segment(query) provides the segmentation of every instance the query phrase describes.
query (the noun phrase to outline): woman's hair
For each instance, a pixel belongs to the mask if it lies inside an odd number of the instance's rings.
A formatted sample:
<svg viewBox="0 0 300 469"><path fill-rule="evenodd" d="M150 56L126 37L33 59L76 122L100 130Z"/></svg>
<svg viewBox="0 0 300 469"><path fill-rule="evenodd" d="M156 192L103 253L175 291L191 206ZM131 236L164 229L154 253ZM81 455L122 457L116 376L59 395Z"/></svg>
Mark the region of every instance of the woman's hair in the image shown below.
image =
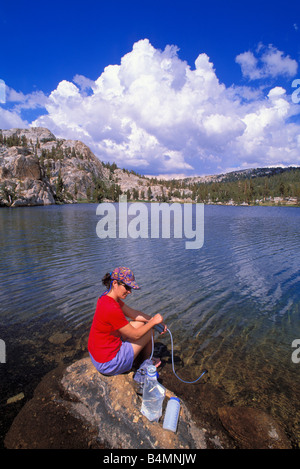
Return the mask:
<svg viewBox="0 0 300 469"><path fill-rule="evenodd" d="M108 290L110 288L111 278L111 273L106 273L102 279L102 282Z"/></svg>

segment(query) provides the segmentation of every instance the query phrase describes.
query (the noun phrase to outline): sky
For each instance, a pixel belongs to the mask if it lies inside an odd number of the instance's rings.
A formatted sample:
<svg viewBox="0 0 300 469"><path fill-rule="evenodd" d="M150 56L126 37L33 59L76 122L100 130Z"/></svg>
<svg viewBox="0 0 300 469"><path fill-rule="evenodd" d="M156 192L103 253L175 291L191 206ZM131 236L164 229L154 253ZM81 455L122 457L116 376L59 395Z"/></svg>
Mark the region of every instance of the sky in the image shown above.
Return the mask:
<svg viewBox="0 0 300 469"><path fill-rule="evenodd" d="M90 147L99 159L142 174L163 177L201 176L257 167L278 166L300 166L300 2L288 1L196 0L164 0L56 1L17 1L1 3L0 14L0 129L46 127L58 138L80 140Z"/></svg>

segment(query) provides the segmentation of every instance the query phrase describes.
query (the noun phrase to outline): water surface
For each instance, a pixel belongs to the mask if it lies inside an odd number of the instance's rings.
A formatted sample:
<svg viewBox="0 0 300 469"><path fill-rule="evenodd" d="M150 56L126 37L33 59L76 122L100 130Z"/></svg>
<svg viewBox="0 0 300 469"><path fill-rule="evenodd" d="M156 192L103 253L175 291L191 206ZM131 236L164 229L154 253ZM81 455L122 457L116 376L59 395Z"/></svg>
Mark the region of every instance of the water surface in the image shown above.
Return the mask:
<svg viewBox="0 0 300 469"><path fill-rule="evenodd" d="M191 380L196 378L204 367L208 368L212 384L229 392L233 405L250 405L266 410L282 422L299 442L300 365L292 362L292 341L300 337L299 323L300 285L300 208L287 207L251 207L205 206L204 231L204 245L200 250L185 249L185 239L108 239L99 239L96 233L97 217L95 204L31 207L0 210L0 251L1 255L0 278L0 338L6 342L7 363L0 364L1 382L1 412L8 397L24 390L29 393L45 373L62 361L72 360L84 350L97 299L103 290L101 279L104 274L120 264L131 267L142 289L130 295L129 304L149 314L161 313L173 334L176 349ZM72 333L72 339L59 347L48 340L57 331ZM169 348L169 337L163 339Z"/></svg>

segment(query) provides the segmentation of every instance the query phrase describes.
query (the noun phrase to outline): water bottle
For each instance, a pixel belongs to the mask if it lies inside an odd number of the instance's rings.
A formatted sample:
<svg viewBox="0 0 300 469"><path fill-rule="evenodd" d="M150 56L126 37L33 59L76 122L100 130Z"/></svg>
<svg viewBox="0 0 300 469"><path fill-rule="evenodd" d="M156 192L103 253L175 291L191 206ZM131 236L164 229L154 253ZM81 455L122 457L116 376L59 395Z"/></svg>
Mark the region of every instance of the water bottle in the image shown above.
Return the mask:
<svg viewBox="0 0 300 469"><path fill-rule="evenodd" d="M163 425L163 429L169 430L175 432L176 432L179 414L180 408L180 401L179 399L175 397L171 397L168 402L165 414Z"/></svg>
<svg viewBox="0 0 300 469"><path fill-rule="evenodd" d="M158 421L162 414L162 405L165 395L165 389L157 380L157 371L155 366L152 365L147 368L143 390L143 396L142 400L141 413L146 416L149 421L153 421L158 422Z"/></svg>

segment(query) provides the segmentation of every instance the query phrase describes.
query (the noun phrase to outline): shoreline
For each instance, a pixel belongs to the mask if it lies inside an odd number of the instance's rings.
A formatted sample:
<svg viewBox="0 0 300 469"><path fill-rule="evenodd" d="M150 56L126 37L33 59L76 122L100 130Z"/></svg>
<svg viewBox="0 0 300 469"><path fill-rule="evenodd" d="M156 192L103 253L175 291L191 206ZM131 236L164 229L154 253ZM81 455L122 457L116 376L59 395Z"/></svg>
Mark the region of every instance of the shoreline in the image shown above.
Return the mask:
<svg viewBox="0 0 300 469"><path fill-rule="evenodd" d="M240 203L230 202L226 203L222 202L196 202L188 199L172 200L166 202L162 202L154 200L143 200L139 199L137 200L128 200L127 203L161 204L171 205L176 203L181 204L202 204L205 206L218 206L241 207L285 207L300 208L300 203L289 203L288 200L285 204L283 200L276 202L264 202L262 201L250 203L251 204L244 202ZM98 205L102 203L120 203L110 199L106 199L99 202L84 200L78 200L76 201L63 203L63 202L52 204L40 204L0 205L0 209L3 208L15 208L38 207L61 206L76 205L93 204Z"/></svg>

